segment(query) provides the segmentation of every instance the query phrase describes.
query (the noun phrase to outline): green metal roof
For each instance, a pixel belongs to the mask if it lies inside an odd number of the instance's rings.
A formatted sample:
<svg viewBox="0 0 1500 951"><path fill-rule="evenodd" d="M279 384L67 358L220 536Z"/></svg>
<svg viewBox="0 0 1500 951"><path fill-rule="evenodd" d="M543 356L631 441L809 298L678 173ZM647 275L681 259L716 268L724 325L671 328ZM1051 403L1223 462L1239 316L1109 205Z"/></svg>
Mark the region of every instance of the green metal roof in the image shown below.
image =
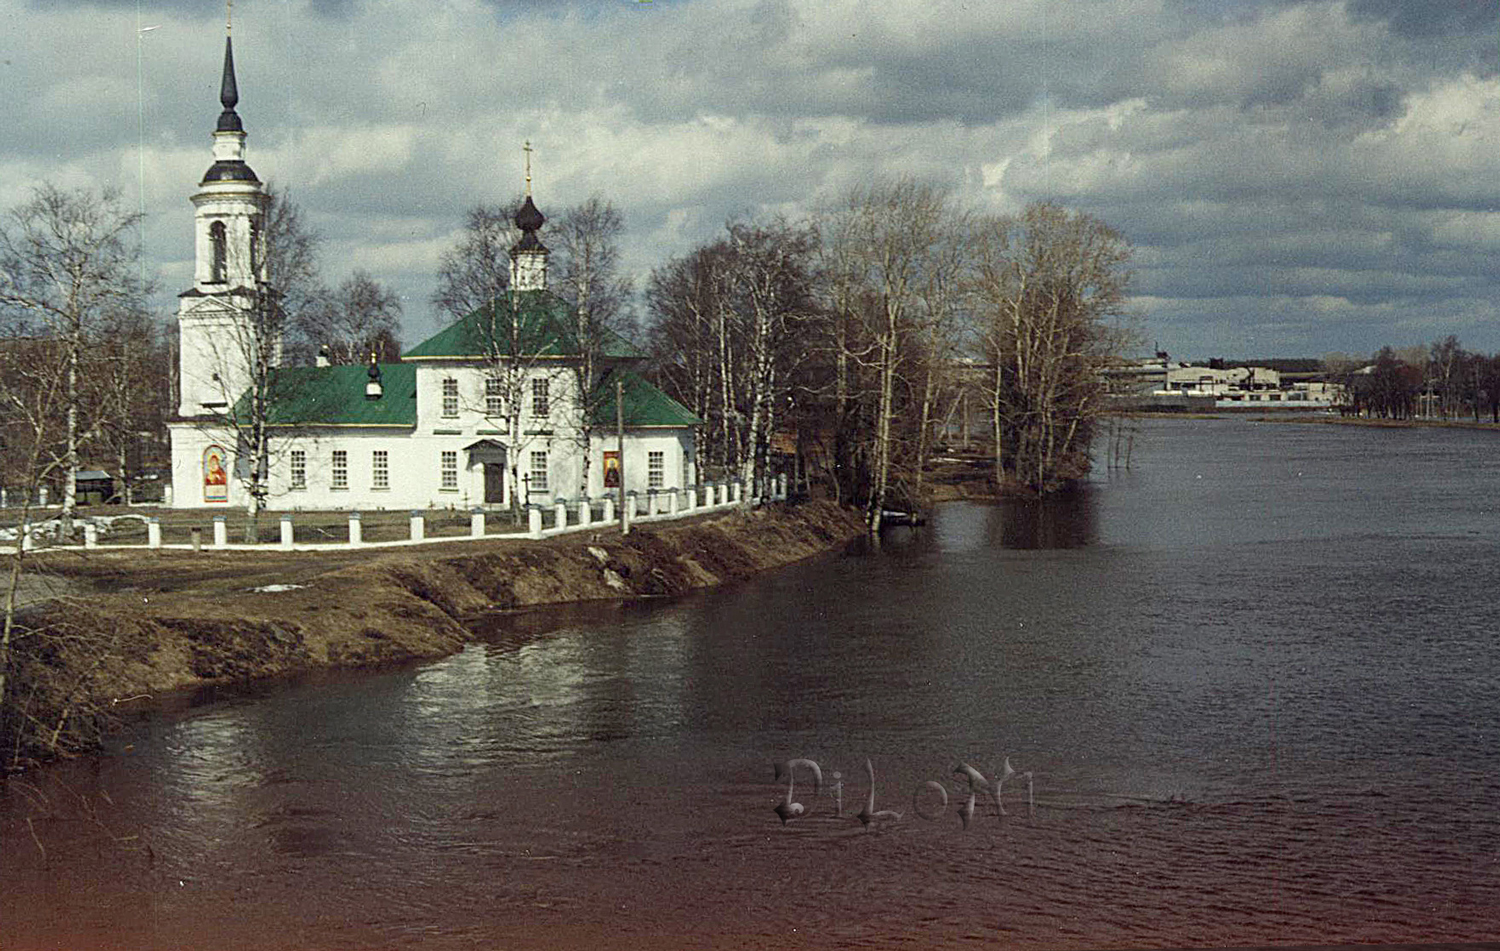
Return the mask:
<svg viewBox="0 0 1500 951"><path fill-rule="evenodd" d="M629 427L684 427L701 425L703 420L632 370L616 366L603 376L590 397L591 408L590 419L595 427L607 428L616 426L616 381L623 383L624 426Z"/></svg>
<svg viewBox="0 0 1500 951"><path fill-rule="evenodd" d="M368 381L368 365L344 365L324 367L284 367L273 370L268 387L269 406L268 423L274 426L312 425L345 426L393 426L414 427L416 423L416 366L399 363L381 363L380 367L383 396L377 400L365 399L365 388ZM243 418L248 414L248 392L236 405L235 412Z"/></svg>
<svg viewBox="0 0 1500 951"><path fill-rule="evenodd" d="M509 292L495 303L499 314L492 319L490 306L482 307L407 351L402 359L415 360L463 359L472 360L514 355L527 358L579 356L580 352L571 306L547 291ZM646 355L632 343L615 333L607 331L602 356L606 358L640 358ZM520 319L518 354L510 354L512 306L517 308Z"/></svg>

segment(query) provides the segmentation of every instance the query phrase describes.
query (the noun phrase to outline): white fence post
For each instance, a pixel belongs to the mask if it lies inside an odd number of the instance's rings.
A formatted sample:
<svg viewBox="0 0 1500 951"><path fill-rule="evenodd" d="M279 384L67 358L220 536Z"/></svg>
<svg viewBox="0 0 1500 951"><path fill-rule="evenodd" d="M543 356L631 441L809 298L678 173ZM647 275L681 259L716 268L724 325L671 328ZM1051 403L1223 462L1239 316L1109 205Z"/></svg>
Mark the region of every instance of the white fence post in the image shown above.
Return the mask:
<svg viewBox="0 0 1500 951"><path fill-rule="evenodd" d="M349 545L356 546L363 544L362 533L362 524L360 512L355 511L350 511L348 518L348 527Z"/></svg>
<svg viewBox="0 0 1500 951"><path fill-rule="evenodd" d="M43 508L47 507L48 501L48 489L46 485L39 487L39 506Z"/></svg>
<svg viewBox="0 0 1500 951"><path fill-rule="evenodd" d="M485 513L483 508L475 507L471 512L471 536L476 537L483 537L485 534Z"/></svg>
<svg viewBox="0 0 1500 951"><path fill-rule="evenodd" d="M292 549L294 542L294 530L292 518L290 514L282 514L279 519L280 527L280 547L285 550Z"/></svg>
<svg viewBox="0 0 1500 951"><path fill-rule="evenodd" d="M605 495L603 503L602 521L606 523L613 522L616 517L614 509L614 497L611 495Z"/></svg>
<svg viewBox="0 0 1500 951"><path fill-rule="evenodd" d="M91 520L84 523L84 536L85 548L90 549L97 548L98 544L98 525Z"/></svg>
<svg viewBox="0 0 1500 951"><path fill-rule="evenodd" d="M528 503L527 507L528 515L528 524L530 536L534 539L540 539L542 536L542 511L540 506Z"/></svg>
<svg viewBox="0 0 1500 951"><path fill-rule="evenodd" d="M163 505L166 507L173 507L174 490L171 484L163 485Z"/></svg>
<svg viewBox="0 0 1500 951"><path fill-rule="evenodd" d="M589 497L585 495L580 498L578 504L578 523L580 527L585 527L591 524L592 520L592 503Z"/></svg>
<svg viewBox="0 0 1500 951"><path fill-rule="evenodd" d="M638 514L638 496L636 490L631 490L626 493L625 512L626 521L634 521Z"/></svg>
<svg viewBox="0 0 1500 951"><path fill-rule="evenodd" d="M731 502L738 503L741 501L743 493L743 480L735 480L731 486Z"/></svg>
<svg viewBox="0 0 1500 951"><path fill-rule="evenodd" d="M559 497L554 501L555 521L554 528L560 531L567 527L567 501Z"/></svg>
<svg viewBox="0 0 1500 951"><path fill-rule="evenodd" d="M215 548L223 549L227 544L227 525L226 516L222 515L215 515L213 518L213 543Z"/></svg>
<svg viewBox="0 0 1500 951"><path fill-rule="evenodd" d="M667 509L668 516L675 516L678 510L679 492L677 489L673 489L668 492Z"/></svg>
<svg viewBox="0 0 1500 951"><path fill-rule="evenodd" d="M161 525L158 517L153 516L148 519L147 527L148 535L148 547L154 549L159 549L162 543L161 536Z"/></svg>
<svg viewBox="0 0 1500 951"><path fill-rule="evenodd" d="M423 513L419 511L413 510L410 514L410 538L414 541L420 541L425 539L425 519Z"/></svg>

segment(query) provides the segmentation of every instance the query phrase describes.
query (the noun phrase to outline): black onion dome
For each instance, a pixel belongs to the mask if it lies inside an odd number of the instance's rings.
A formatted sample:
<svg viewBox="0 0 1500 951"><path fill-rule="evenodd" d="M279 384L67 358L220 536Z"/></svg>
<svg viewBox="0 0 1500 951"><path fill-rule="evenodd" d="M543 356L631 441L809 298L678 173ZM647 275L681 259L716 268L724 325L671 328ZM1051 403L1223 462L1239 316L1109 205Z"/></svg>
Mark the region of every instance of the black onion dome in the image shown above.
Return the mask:
<svg viewBox="0 0 1500 951"><path fill-rule="evenodd" d="M514 221L517 227L524 232L534 232L542 227L545 222L545 218L536 207L528 194L523 205L516 215Z"/></svg>
<svg viewBox="0 0 1500 951"><path fill-rule="evenodd" d="M203 183L231 181L258 183L258 178L248 164L241 160L221 160L215 162L205 174L202 180Z"/></svg>
<svg viewBox="0 0 1500 951"><path fill-rule="evenodd" d="M523 233L522 237L516 246L517 250L546 250L535 234L540 229L545 222L545 218L535 205L529 194L515 216L514 221L516 225Z"/></svg>
<svg viewBox="0 0 1500 951"><path fill-rule="evenodd" d="M235 111L238 100L237 85L234 70L231 39L227 36L220 97L223 110L218 120L216 131L225 131L242 132L243 128L240 118Z"/></svg>

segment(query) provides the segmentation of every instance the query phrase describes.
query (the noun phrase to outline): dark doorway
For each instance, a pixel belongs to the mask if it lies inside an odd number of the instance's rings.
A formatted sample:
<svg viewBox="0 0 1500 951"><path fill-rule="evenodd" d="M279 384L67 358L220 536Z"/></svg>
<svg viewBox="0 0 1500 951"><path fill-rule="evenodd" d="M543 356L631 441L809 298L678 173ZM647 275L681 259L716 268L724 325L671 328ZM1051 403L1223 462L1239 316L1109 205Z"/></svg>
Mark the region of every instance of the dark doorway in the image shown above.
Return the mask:
<svg viewBox="0 0 1500 951"><path fill-rule="evenodd" d="M504 500L504 467L502 463L484 463L484 503L489 504L502 504Z"/></svg>

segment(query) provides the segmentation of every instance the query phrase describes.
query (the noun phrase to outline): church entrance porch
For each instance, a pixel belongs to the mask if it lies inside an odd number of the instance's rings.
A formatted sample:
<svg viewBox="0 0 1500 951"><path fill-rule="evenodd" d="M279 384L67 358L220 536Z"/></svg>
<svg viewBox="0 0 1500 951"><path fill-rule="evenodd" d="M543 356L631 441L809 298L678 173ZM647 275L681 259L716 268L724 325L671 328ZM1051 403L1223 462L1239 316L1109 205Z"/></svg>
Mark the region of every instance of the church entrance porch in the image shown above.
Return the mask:
<svg viewBox="0 0 1500 951"><path fill-rule="evenodd" d="M509 494L506 479L508 464L508 450L505 445L492 439L481 439L464 447L470 469L480 468L482 477L482 499L485 506L508 506Z"/></svg>

